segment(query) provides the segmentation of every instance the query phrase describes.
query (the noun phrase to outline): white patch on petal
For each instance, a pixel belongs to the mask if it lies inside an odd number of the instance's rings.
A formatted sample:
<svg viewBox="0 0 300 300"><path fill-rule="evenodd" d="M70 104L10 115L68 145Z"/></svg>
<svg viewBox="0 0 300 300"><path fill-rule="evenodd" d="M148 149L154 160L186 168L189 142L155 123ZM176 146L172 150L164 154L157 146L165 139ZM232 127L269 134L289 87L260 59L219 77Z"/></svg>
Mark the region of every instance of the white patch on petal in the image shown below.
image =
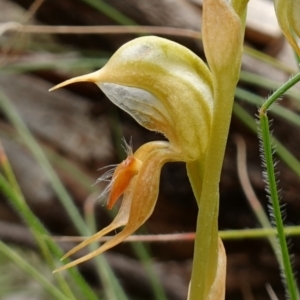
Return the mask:
<svg viewBox="0 0 300 300"><path fill-rule="evenodd" d="M125 86L117 84L111 83L99 83L98 85L101 89L112 102L119 107L128 113L140 124L147 129L161 132L160 128L158 128L157 124L170 124L171 122L169 114L165 107L159 99L149 92L139 88Z"/></svg>

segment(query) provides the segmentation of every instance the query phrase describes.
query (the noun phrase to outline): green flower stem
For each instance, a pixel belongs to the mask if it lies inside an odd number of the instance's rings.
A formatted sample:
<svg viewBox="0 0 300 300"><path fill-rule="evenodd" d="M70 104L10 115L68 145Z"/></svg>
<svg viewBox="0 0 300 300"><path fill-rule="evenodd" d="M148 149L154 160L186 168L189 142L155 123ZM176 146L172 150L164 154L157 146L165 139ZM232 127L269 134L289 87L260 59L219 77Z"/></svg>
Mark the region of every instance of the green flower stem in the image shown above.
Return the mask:
<svg viewBox="0 0 300 300"><path fill-rule="evenodd" d="M269 181L269 185L274 213L275 220L277 229L276 229L280 245L280 250L277 255L284 277L290 297L290 299L299 299L298 292L293 274L286 241L285 236L286 232L284 228L281 214L274 171L274 166L272 158L272 154L271 139L269 129L268 119L264 110L260 110L260 114L262 135L263 146L266 159L266 164ZM277 141L275 142L278 153L293 170L299 175L300 170L299 165L299 161L287 151L283 145ZM254 120L235 102L234 110L241 119L254 131L256 131ZM286 87L291 86L289 81L285 86L285 88L281 88L272 95L266 102L267 109L276 99L275 97L281 96L286 91ZM293 77L292 82L294 83L298 80Z"/></svg>
<svg viewBox="0 0 300 300"><path fill-rule="evenodd" d="M293 273L289 255L288 248L284 232L284 227L280 207L279 198L277 190L276 178L275 173L273 160L272 155L272 143L268 119L266 114L264 110L260 110L259 118L260 116L261 133L262 143L265 160L267 174L268 186L270 197L272 204L274 217L278 233L278 236L281 252L284 269L282 272L284 272L286 282L289 295L291 300L299 300L295 280ZM271 100L269 103L273 103Z"/></svg>
<svg viewBox="0 0 300 300"><path fill-rule="evenodd" d="M53 285L49 279L45 278L40 272L33 267L20 256L16 253L9 247L5 245L1 240L0 243L0 252L1 252L5 255L17 265L32 277L36 279L54 299L61 300L70 300L70 297L65 296L62 292Z"/></svg>
<svg viewBox="0 0 300 300"><path fill-rule="evenodd" d="M285 83L272 94L264 103L261 108L261 111L267 111L270 106L275 102L287 91L292 87L299 81L300 81L300 73L297 74Z"/></svg>
<svg viewBox="0 0 300 300"><path fill-rule="evenodd" d="M221 82L215 89L214 100L215 105L214 110L214 115L209 144L206 155L202 186L198 185L192 184L195 195L199 206L199 210L197 223L195 243L195 251L191 282L190 300L206 299L216 274L218 257L218 220L219 198L219 183L229 128L231 116L234 92L234 88L226 82ZM188 172L192 182L196 183L199 178L193 176L201 176L202 171L200 169L198 174ZM226 94L226 99L223 98Z"/></svg>

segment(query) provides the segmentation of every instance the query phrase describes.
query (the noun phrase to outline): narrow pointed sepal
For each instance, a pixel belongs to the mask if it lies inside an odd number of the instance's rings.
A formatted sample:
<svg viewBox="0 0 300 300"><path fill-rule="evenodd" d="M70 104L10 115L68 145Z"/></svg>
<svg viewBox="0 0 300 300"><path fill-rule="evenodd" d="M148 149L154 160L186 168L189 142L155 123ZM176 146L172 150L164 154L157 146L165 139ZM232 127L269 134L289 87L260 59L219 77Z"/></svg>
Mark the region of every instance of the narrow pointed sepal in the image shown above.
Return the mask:
<svg viewBox="0 0 300 300"><path fill-rule="evenodd" d="M57 89L61 88L74 83L83 82L95 82L96 79L97 81L99 71L98 71L88 74L75 77L67 80L61 83L56 85L50 89L49 88L49 92L50 92Z"/></svg>

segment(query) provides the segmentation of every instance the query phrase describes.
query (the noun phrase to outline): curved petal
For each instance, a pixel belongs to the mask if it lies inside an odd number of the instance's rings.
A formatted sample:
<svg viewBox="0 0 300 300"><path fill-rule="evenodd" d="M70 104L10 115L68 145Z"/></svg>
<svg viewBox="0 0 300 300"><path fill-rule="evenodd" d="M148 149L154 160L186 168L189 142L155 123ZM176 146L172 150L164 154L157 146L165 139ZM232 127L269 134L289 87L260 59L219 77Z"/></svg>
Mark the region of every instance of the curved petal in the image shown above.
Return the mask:
<svg viewBox="0 0 300 300"><path fill-rule="evenodd" d="M213 105L213 85L210 71L203 61L188 49L171 41L153 36L138 38L125 44L117 51L103 68L96 72L69 80L53 88L52 90L74 82L83 81L90 81L96 83L108 96L116 104L134 117L143 126L148 129L158 131L164 134L174 146L181 150L186 162L196 160L205 153L208 143L212 117ZM136 109L132 108L137 104Z"/></svg>
<svg viewBox="0 0 300 300"><path fill-rule="evenodd" d="M62 259L67 257L100 238L100 237L117 228L123 225L125 225L124 229L101 246L96 250L80 258L57 269L53 272L58 272L88 260L98 255L120 243L139 228L151 215L155 206L158 194L160 174L162 166L167 162L183 160L182 155L167 142L151 142L142 146L135 152L134 156L143 162L139 172L132 180L129 187L124 196L122 204L118 214L111 224L77 246L67 253Z"/></svg>
<svg viewBox="0 0 300 300"><path fill-rule="evenodd" d="M134 183L133 181L128 188L123 198L123 200L118 213L112 222L107 226L92 236L86 239L66 253L61 259L62 260L72 255L90 244L97 241L99 239L103 236L116 229L127 224L129 216L131 203L131 199L130 195L131 191L131 188ZM77 264L81 262L78 262L74 265L72 261L72 265L68 264L64 266L61 268L55 270L55 272L60 271L67 268ZM88 258L83 261L90 259Z"/></svg>

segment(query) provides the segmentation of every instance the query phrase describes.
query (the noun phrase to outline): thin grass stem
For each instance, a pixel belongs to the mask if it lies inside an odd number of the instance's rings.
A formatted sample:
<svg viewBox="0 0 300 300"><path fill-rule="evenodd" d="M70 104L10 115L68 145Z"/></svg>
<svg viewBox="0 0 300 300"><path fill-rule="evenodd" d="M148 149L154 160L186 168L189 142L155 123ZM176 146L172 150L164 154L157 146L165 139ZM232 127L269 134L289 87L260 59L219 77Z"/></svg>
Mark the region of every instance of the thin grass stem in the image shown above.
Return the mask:
<svg viewBox="0 0 300 300"><path fill-rule="evenodd" d="M269 90L275 90L279 89L282 85L282 82L271 79L264 76L253 73L251 72L243 71L241 72L240 81L243 82L259 87L262 87ZM300 90L295 87L292 88L286 91L286 95L287 94L292 97L297 101L300 101ZM262 98L260 97L256 95L257 98ZM263 97L264 101L266 100ZM238 89L241 90L241 88Z"/></svg>
<svg viewBox="0 0 300 300"><path fill-rule="evenodd" d="M82 2L86 3L90 6L101 12L113 20L120 24L125 25L134 25L137 23L131 19L112 6L106 2L102 0L79 0Z"/></svg>
<svg viewBox="0 0 300 300"><path fill-rule="evenodd" d="M300 116L296 113L292 111L291 110L279 105L277 105L272 108L272 113L275 115L279 116L284 119L288 122L292 124L300 127ZM256 95L256 94L250 92L240 88L237 88L235 94L236 98L240 99L257 106L261 106L264 102L264 98ZM297 97L298 97L300 101L300 92Z"/></svg>
<svg viewBox="0 0 300 300"><path fill-rule="evenodd" d="M142 242L136 242L132 244L132 246L134 251L141 262L146 272L150 282L153 289L155 300L167 300L167 298L164 290L158 276L157 276L155 271L154 268L152 259L149 253L149 251Z"/></svg>
<svg viewBox="0 0 300 300"><path fill-rule="evenodd" d="M29 131L4 94L0 91L0 107L14 126L22 138L23 141L32 152L52 184L53 188L57 193L62 203L66 209L75 225L81 234L88 235L89 233L81 216L75 206L72 200L64 188L38 144ZM97 296L95 294L82 277L77 270L70 269L70 274L82 289L85 295L88 295L89 299L97 300ZM47 231L26 205L26 209L20 209L19 212L24 214L27 218L31 228L38 228L41 234L48 235ZM58 246L54 243L49 244L54 255L62 257L62 253ZM9 187L6 192L7 195L11 190ZM83 227L78 226L79 223Z"/></svg>
<svg viewBox="0 0 300 300"><path fill-rule="evenodd" d="M12 188L3 176L4 175L0 174L0 188L3 192L10 200L12 204L15 208L20 214L26 222L30 228L43 255L50 268L54 268L55 266L51 250L48 245L47 241L43 238L43 234L47 233L43 226L31 211L22 195ZM60 273L56 278L60 285L62 289L68 297L70 299L76 299L67 283L64 278ZM50 244L54 244L53 242Z"/></svg>
<svg viewBox="0 0 300 300"><path fill-rule="evenodd" d="M71 198L61 183L55 172L41 149L36 141L22 120L19 116L10 102L3 93L0 93L0 106L3 111L14 126L22 138L27 147L28 147L38 162L50 181L62 204L68 213L75 226L80 233L87 235L88 231L82 218Z"/></svg>
<svg viewBox="0 0 300 300"><path fill-rule="evenodd" d="M6 245L1 241L0 242L0 252L2 253L11 260L20 268L43 286L46 291L55 299L60 300L70 300L70 297L65 295L57 288L55 286L49 279L45 277L25 260L9 247Z"/></svg>

